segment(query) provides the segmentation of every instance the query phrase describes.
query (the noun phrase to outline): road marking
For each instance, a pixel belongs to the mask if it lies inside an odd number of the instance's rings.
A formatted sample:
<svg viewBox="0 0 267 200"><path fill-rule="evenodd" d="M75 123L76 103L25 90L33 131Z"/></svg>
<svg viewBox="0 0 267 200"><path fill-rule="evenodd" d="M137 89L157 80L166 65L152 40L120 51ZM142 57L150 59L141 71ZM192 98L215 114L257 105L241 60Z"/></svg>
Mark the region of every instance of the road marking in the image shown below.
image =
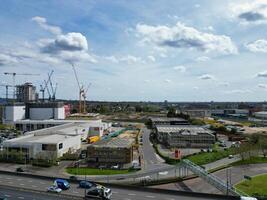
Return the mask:
<svg viewBox="0 0 267 200"><path fill-rule="evenodd" d="M137 194L130 193L127 195L134 196Z"/></svg>
<svg viewBox="0 0 267 200"><path fill-rule="evenodd" d="M13 179L9 177L5 178L9 180L11 179Z"/></svg>
<svg viewBox="0 0 267 200"><path fill-rule="evenodd" d="M16 180L21 181L23 179L18 179Z"/></svg>
<svg viewBox="0 0 267 200"><path fill-rule="evenodd" d="M113 191L112 192L113 194L117 194L119 192Z"/></svg>
<svg viewBox="0 0 267 200"><path fill-rule="evenodd" d="M23 186L25 184L22 183L19 185Z"/></svg>
<svg viewBox="0 0 267 200"><path fill-rule="evenodd" d="M30 180L28 180L29 183L30 181L30 183L34 181Z"/></svg>
<svg viewBox="0 0 267 200"><path fill-rule="evenodd" d="M124 198L124 200L132 200L129 198Z"/></svg>
<svg viewBox="0 0 267 200"><path fill-rule="evenodd" d="M72 192L74 193L78 193L80 192L74 191Z"/></svg>
<svg viewBox="0 0 267 200"><path fill-rule="evenodd" d="M17 197L20 199L24 199L24 197Z"/></svg>
<svg viewBox="0 0 267 200"><path fill-rule="evenodd" d="M36 188L38 186L32 185L32 187Z"/></svg>
<svg viewBox="0 0 267 200"><path fill-rule="evenodd" d="M44 182L40 182L40 184L46 184Z"/></svg>
<svg viewBox="0 0 267 200"><path fill-rule="evenodd" d="M11 197L11 195L5 194L7 195L3 195L6 197Z"/></svg>
<svg viewBox="0 0 267 200"><path fill-rule="evenodd" d="M155 196L145 196L148 198L155 198Z"/></svg>

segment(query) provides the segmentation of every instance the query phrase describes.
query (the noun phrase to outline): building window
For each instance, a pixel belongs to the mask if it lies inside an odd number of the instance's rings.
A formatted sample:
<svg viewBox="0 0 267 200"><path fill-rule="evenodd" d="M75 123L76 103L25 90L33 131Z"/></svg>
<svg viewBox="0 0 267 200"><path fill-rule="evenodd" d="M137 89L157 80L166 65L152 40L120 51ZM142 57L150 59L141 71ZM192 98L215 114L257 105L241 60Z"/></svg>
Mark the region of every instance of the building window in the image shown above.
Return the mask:
<svg viewBox="0 0 267 200"><path fill-rule="evenodd" d="M59 145L59 149L62 149L63 147L63 143L60 143Z"/></svg>
<svg viewBox="0 0 267 200"><path fill-rule="evenodd" d="M56 151L56 145L54 144L42 144L42 150L45 151Z"/></svg>

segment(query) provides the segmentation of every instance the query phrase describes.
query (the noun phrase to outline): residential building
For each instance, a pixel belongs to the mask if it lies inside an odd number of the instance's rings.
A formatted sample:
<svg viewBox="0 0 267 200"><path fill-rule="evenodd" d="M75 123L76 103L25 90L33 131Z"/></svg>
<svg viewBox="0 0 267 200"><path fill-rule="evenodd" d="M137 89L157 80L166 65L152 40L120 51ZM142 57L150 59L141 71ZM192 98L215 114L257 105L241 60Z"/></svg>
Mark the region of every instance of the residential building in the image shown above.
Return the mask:
<svg viewBox="0 0 267 200"><path fill-rule="evenodd" d="M153 129L154 128L156 127L154 126L161 125L189 125L189 122L187 120L180 118L175 118L159 117L154 117L149 119L151 121Z"/></svg>
<svg viewBox="0 0 267 200"><path fill-rule="evenodd" d="M17 85L16 88L16 92L17 102L33 102L38 100L38 93L36 92L36 88L32 83L28 83L28 82L22 85Z"/></svg>

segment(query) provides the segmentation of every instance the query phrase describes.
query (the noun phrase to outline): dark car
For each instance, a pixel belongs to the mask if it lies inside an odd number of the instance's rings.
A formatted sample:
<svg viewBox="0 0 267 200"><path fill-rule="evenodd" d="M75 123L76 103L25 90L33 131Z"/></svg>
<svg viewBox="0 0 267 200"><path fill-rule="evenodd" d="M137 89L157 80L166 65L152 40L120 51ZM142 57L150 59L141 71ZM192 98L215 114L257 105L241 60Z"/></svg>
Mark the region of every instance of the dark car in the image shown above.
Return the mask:
<svg viewBox="0 0 267 200"><path fill-rule="evenodd" d="M96 187L96 184L95 183L83 180L84 181L80 181L79 183L79 187L81 188L85 188L88 189L94 187Z"/></svg>
<svg viewBox="0 0 267 200"><path fill-rule="evenodd" d="M74 181L78 180L76 176L70 176L69 179L73 181Z"/></svg>
<svg viewBox="0 0 267 200"><path fill-rule="evenodd" d="M63 179L57 179L54 181L54 185L63 190L66 190L70 188L70 184L68 183L69 182Z"/></svg>
<svg viewBox="0 0 267 200"><path fill-rule="evenodd" d="M16 172L24 172L24 170L20 167L19 166L16 170Z"/></svg>

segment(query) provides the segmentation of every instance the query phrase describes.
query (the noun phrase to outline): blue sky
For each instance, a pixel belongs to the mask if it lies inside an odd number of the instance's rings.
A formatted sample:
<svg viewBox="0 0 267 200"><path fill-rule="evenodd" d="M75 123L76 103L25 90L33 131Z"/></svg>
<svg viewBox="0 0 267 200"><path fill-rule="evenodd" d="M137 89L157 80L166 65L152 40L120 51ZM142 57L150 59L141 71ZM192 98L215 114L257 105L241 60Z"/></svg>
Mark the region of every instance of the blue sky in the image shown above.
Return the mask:
<svg viewBox="0 0 267 200"><path fill-rule="evenodd" d="M11 84L11 77L3 75L3 72L32 73L38 73L42 75L29 77L17 76L16 84L31 81L38 86L46 79L48 71L55 70L53 81L58 83L58 97L68 99L78 99L78 87L71 66L71 62L75 65L81 82L85 85L92 83L87 95L88 100L133 101L260 101L266 100L267 90L267 0L250 0L205 0L199 1L187 0L171 1L157 0L153 1L147 0L124 1L120 0L108 1L94 0L59 0L55 1L43 0L2 0L0 6L0 56L1 84ZM4 96L5 90L2 86L0 95Z"/></svg>

